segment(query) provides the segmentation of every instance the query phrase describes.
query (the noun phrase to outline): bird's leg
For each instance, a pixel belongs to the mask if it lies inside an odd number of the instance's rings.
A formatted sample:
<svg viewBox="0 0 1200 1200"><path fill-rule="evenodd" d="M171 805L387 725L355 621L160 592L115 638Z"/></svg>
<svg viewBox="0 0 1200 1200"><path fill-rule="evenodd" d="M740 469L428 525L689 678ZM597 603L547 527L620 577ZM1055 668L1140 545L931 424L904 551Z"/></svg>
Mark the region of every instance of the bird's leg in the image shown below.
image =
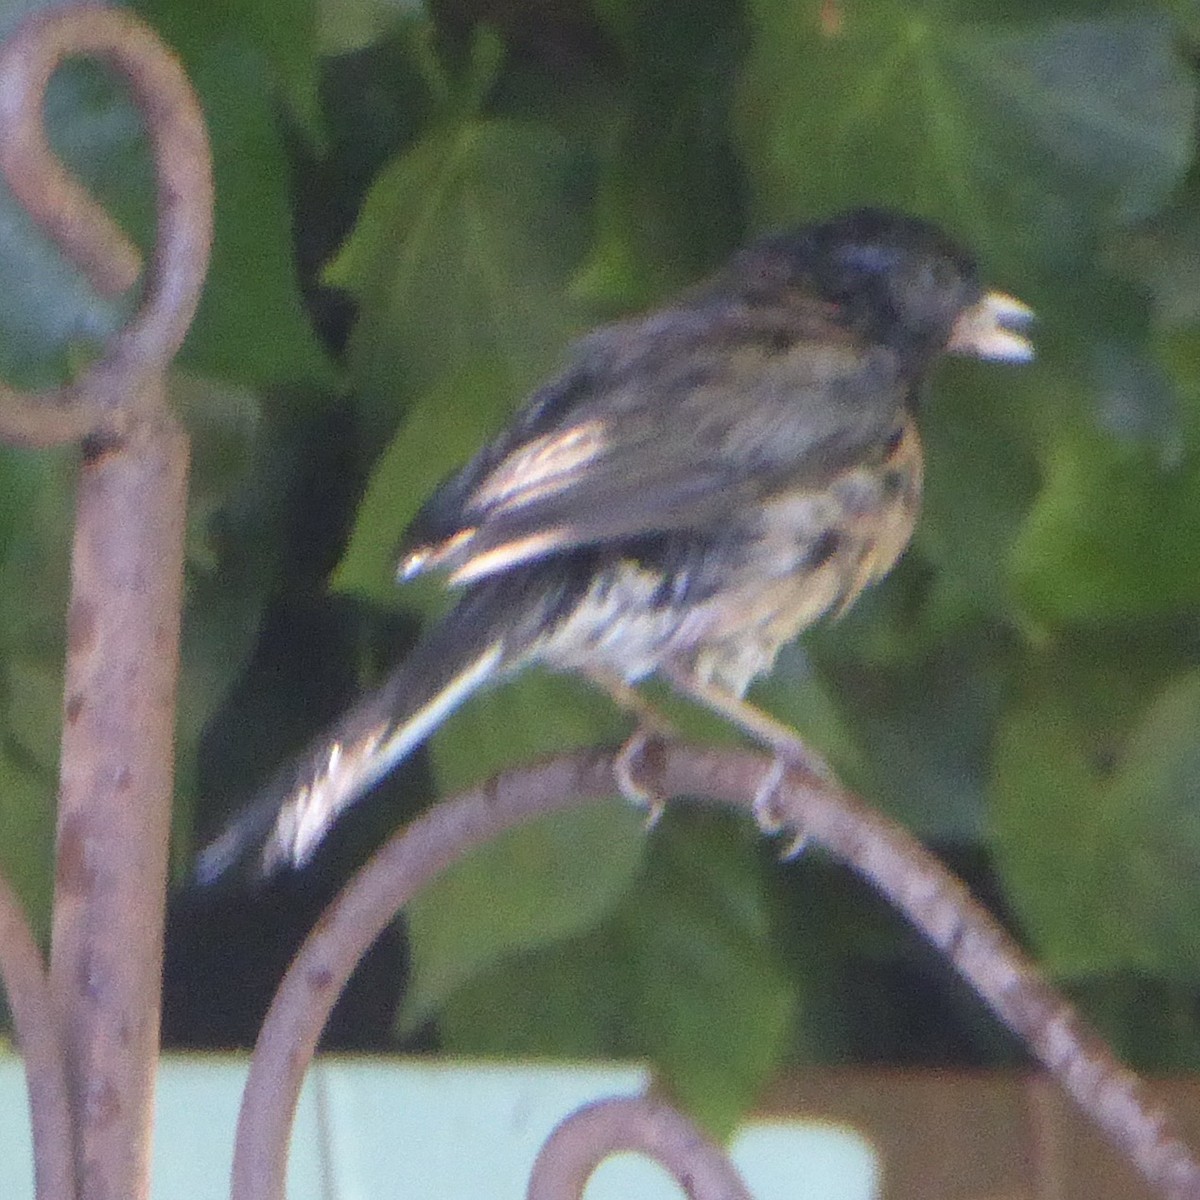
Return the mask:
<svg viewBox="0 0 1200 1200"><path fill-rule="evenodd" d="M778 789L789 770L797 769L810 775L825 784L836 784L836 778L831 768L822 757L808 747L793 729L724 688L680 666L667 666L660 672L683 694L714 711L742 729L757 741L775 752L775 759L757 788L753 804L753 814L758 825L766 834L778 833L784 823L776 807ZM801 831L784 856L790 858L802 851L806 839Z"/></svg>
<svg viewBox="0 0 1200 1200"><path fill-rule="evenodd" d="M633 714L637 722L636 728L617 754L613 769L621 794L634 805L647 810L646 829L653 829L661 818L668 798L655 789L638 780L636 772L639 761L654 742L673 735L673 729L668 719L629 684L618 676L595 668L586 672L589 680L609 695L619 707Z"/></svg>

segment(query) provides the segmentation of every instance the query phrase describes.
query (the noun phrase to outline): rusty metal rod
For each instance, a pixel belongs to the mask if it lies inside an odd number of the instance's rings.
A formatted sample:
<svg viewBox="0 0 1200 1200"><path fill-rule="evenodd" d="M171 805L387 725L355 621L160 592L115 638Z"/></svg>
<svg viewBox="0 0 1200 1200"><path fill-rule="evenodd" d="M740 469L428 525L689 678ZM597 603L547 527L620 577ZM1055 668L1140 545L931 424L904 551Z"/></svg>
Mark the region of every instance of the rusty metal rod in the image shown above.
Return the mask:
<svg viewBox="0 0 1200 1200"><path fill-rule="evenodd" d="M689 1119L664 1102L648 1097L616 1097L585 1105L562 1120L544 1144L533 1167L527 1189L527 1200L582 1200L590 1176L607 1157L624 1152L637 1152L651 1159L668 1171L689 1200L754 1200L722 1148L712 1141Z"/></svg>
<svg viewBox="0 0 1200 1200"><path fill-rule="evenodd" d="M80 470L69 615L56 880L50 978L61 1015L73 1108L79 1200L136 1200L148 1196L153 1094L158 1048L162 953L173 758L174 710L183 573L183 541L187 464L187 439L166 415L155 427L144 422L124 446L87 455Z"/></svg>
<svg viewBox="0 0 1200 1200"><path fill-rule="evenodd" d="M34 1151L34 1171L37 1196L65 1200L73 1200L76 1194L74 1172L71 1114L60 1026L43 959L21 907L19 899L7 881L0 877L0 974L12 1016L16 1046L24 1060Z"/></svg>
<svg viewBox="0 0 1200 1200"><path fill-rule="evenodd" d="M165 404L165 372L195 313L206 269L212 226L211 163L202 115L179 62L136 17L122 10L85 5L32 15L0 48L0 171L32 217L101 292L120 292L135 282L141 266L134 246L53 156L42 127L45 86L64 59L80 55L104 60L127 82L152 144L157 184L157 235L139 310L102 355L72 384L29 397L0 385L0 436L22 445L85 442L78 483L69 616L49 1006L60 1035L72 1129L60 1138L44 1104L34 1106L38 1181L57 1168L64 1140L72 1149L76 1200L147 1200L154 1082L156 1069L186 500L187 441ZM45 1095L55 1081L46 1055L25 1060L31 1094ZM39 1194L57 1200L73 1191L48 1185ZM0 937L20 938L4 925Z"/></svg>
<svg viewBox="0 0 1200 1200"><path fill-rule="evenodd" d="M1146 1084L1117 1058L984 907L913 835L848 791L793 770L776 784L773 807L787 830L825 848L882 894L935 946L1006 1025L1023 1040L1061 1086L1157 1193L1172 1200L1200 1200L1200 1164ZM259 1037L243 1098L233 1170L233 1200L283 1200L289 1132L303 1079L325 1021L360 957L404 904L452 862L507 829L549 813L578 807L616 793L615 753L592 750L571 753L505 773L430 810L394 836L347 885L303 944L275 997ZM751 812L774 763L760 752L662 742L644 756L651 794L716 800Z"/></svg>

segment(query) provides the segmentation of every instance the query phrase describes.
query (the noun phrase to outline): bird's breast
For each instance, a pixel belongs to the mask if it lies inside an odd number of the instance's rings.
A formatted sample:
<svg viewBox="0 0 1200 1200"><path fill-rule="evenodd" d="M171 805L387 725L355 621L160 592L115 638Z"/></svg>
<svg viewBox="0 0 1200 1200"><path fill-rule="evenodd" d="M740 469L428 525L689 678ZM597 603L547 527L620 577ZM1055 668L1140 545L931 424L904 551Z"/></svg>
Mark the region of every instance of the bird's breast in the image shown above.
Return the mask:
<svg viewBox="0 0 1200 1200"><path fill-rule="evenodd" d="M690 664L699 674L740 695L755 677L769 670L779 649L826 613L843 611L865 587L888 572L910 540L919 508L922 482L921 448L915 425L907 417L875 455L818 488L784 488L719 529L693 535L689 541L665 539L661 552L652 547L613 553L601 570L588 566L589 585L546 633L537 656L563 670L598 664L632 682L667 662Z"/></svg>
<svg viewBox="0 0 1200 1200"><path fill-rule="evenodd" d="M714 596L707 612L696 616L707 626L698 643L697 666L701 673L740 694L754 678L769 671L780 648L827 613L841 614L867 586L887 574L910 542L920 507L923 475L920 439L914 423L906 416L876 458L845 471L819 491L789 494L785 491L763 506L761 533L737 587Z"/></svg>

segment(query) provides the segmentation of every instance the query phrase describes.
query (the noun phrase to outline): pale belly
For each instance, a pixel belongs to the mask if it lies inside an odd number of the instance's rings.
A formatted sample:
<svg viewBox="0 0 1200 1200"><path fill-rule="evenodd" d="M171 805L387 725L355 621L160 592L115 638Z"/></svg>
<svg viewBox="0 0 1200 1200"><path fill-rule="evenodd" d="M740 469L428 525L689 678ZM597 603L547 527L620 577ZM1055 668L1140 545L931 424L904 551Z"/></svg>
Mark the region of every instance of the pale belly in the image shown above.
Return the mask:
<svg viewBox="0 0 1200 1200"><path fill-rule="evenodd" d="M887 573L911 539L921 495L921 456L915 428L908 422L903 437L881 463L848 472L821 492L791 494L765 503L746 526L746 538L724 557L718 550L700 569L714 574L705 600L663 603L663 574L642 562L618 561L596 582L563 621L544 638L535 655L557 669L605 673L633 683L669 663L740 696L754 678L769 671L779 650L826 613L843 611L866 586Z"/></svg>

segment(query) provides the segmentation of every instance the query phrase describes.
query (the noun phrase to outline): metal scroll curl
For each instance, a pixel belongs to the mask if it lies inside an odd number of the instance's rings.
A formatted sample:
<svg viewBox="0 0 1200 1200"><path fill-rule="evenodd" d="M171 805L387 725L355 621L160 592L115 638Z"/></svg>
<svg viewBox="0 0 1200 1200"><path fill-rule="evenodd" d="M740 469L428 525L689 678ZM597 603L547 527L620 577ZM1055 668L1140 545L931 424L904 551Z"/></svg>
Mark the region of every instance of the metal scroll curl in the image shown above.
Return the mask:
<svg viewBox="0 0 1200 1200"><path fill-rule="evenodd" d="M84 57L103 61L127 85L151 142L157 187L157 235L135 315L80 377L60 388L29 394L0 384L0 440L33 448L78 441L85 447L78 475L66 663L52 947L48 971L14 893L0 880L0 969L25 1067L31 1108L37 1192L41 1197L148 1196L150 1130L156 1061L186 501L187 439L165 404L165 373L194 316L206 273L212 230L211 158L202 113L179 62L146 27L126 11L87 6L42 12L24 21L0 48L0 171L8 188L64 256L103 294L123 293L140 281L140 252L55 156L47 141L43 113L46 84L66 59Z"/></svg>

